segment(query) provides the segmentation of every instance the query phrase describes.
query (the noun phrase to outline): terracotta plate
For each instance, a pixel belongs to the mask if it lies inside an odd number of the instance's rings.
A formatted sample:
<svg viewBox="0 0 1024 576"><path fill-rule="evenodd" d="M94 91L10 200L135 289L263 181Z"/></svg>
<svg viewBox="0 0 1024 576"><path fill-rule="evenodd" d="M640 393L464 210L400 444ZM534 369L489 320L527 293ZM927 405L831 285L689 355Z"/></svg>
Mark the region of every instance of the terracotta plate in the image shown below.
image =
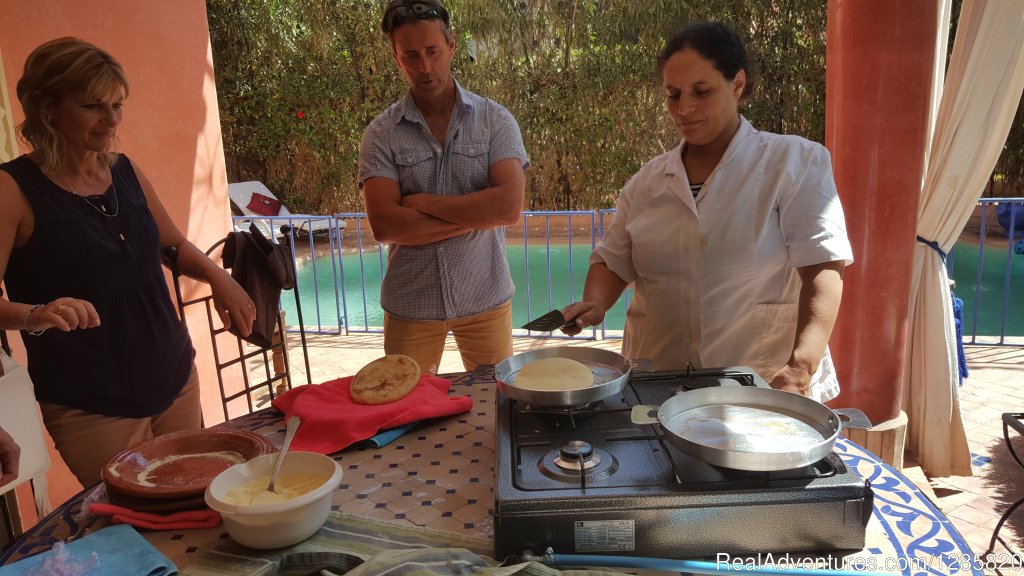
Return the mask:
<svg viewBox="0 0 1024 576"><path fill-rule="evenodd" d="M111 504L124 507L137 512L147 512L161 514L189 510L195 510L207 507L202 494L178 498L148 498L128 496L109 489L106 493L107 501Z"/></svg>
<svg viewBox="0 0 1024 576"><path fill-rule="evenodd" d="M262 436L248 431L234 430L202 429L172 433L151 439L125 450L114 456L102 470L102 477L109 491L136 498L159 499L180 499L195 495L202 496L207 486L217 474L231 466L261 455L276 452L271 443Z"/></svg>

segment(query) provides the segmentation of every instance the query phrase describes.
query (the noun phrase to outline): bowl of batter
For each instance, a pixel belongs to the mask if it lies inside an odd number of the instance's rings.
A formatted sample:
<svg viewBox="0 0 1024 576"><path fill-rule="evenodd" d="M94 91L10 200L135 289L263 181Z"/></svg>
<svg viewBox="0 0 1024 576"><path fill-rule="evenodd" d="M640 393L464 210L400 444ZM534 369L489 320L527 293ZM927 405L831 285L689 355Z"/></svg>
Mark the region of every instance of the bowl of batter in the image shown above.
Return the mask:
<svg viewBox="0 0 1024 576"><path fill-rule="evenodd" d="M289 452L285 457L273 493L267 490L276 454L257 457L245 463L235 465L220 473L209 485L205 493L205 502L212 509L221 513L227 533L239 544L253 549L274 549L292 545L304 540L316 532L325 522L330 512L332 496L342 477L342 468L329 456L311 452Z"/></svg>

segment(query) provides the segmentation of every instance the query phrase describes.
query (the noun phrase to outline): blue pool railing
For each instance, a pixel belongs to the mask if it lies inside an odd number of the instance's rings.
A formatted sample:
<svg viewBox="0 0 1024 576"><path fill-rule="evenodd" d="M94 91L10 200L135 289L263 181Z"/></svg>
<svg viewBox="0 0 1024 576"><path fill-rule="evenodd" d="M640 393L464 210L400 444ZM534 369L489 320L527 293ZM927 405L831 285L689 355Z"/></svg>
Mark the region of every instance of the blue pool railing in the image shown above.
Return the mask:
<svg viewBox="0 0 1024 576"><path fill-rule="evenodd" d="M293 248L303 325L307 333L339 335L383 332L383 312L379 306L380 284L387 269L386 246L373 240L364 212L346 212L325 216L259 217L265 234L274 229L274 241L288 240ZM1024 346L1024 300L1020 296L1024 274L1024 198L980 199L976 215L946 260L950 278L955 282L954 293L964 300L964 344ZM510 271L517 288L513 303L514 327L581 298L590 254L611 222L614 209L561 211L524 211L521 224L505 228ZM632 296L630 289L608 314L604 324L587 330L573 338L590 340L621 338L625 313ZM299 311L292 298L281 298L289 330L298 330ZM563 339L569 337L559 332L531 332L515 328L516 336ZM304 234L318 220L330 220L326 233ZM252 217L234 217L234 229L247 229ZM291 225L285 236L276 230L283 224Z"/></svg>
<svg viewBox="0 0 1024 576"><path fill-rule="evenodd" d="M964 301L963 340L965 344L1024 346L1024 280L1024 198L983 198L978 201L976 225L970 223L947 258L947 271L953 283L953 293Z"/></svg>

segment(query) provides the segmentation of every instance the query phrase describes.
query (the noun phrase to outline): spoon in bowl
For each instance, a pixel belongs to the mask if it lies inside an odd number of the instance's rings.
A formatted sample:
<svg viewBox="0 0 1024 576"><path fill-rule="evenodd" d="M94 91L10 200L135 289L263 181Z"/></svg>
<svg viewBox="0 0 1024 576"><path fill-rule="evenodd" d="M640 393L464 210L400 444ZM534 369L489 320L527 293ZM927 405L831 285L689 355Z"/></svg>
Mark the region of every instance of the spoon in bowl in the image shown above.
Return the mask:
<svg viewBox="0 0 1024 576"><path fill-rule="evenodd" d="M274 467L267 490L268 492L275 493L275 484L287 452L298 428L301 422L300 418L296 416L291 416L286 423L286 429L284 441L276 459Z"/></svg>

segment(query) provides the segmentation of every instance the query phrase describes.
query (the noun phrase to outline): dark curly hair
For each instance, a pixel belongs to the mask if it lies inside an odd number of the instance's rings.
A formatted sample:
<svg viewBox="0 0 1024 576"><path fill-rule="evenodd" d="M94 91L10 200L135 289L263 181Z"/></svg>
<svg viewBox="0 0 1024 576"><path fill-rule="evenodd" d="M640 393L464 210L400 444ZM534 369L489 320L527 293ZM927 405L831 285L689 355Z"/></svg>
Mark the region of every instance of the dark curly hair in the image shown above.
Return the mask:
<svg viewBox="0 0 1024 576"><path fill-rule="evenodd" d="M662 76L667 62L674 54L689 47L711 62L718 71L729 81L733 80L741 69L746 72L746 82L740 98L744 102L752 96L755 83L755 74L742 39L734 30L722 22L710 21L703 21L686 26L669 37L657 58L657 75Z"/></svg>

